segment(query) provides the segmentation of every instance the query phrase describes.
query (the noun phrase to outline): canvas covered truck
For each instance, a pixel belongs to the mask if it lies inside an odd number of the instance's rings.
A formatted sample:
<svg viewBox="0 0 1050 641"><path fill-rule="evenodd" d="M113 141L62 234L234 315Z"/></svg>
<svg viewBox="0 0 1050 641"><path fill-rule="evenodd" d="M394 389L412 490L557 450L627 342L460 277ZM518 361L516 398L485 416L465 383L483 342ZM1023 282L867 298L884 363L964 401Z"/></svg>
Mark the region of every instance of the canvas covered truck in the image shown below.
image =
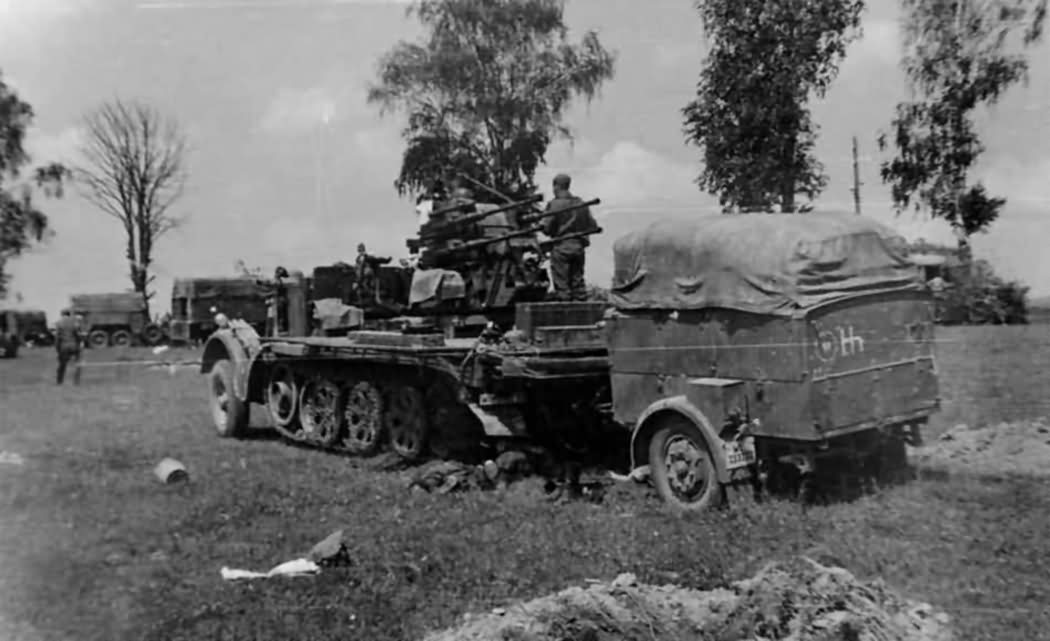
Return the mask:
<svg viewBox="0 0 1050 641"><path fill-rule="evenodd" d="M239 318L249 323L259 331L264 331L267 317L267 299L269 289L252 277L194 277L190 278L177 278L173 283L171 299L171 319L168 330L170 340L174 343L188 343L203 340L216 329L213 308L231 318Z"/></svg>
<svg viewBox="0 0 1050 641"><path fill-rule="evenodd" d="M201 372L207 375L212 420L220 436L239 436L246 430L249 403L265 404L278 430L288 439L367 456L386 446L408 460L450 456L479 444L535 443L564 454L619 447L631 469L648 468L658 493L677 510L702 510L724 502L728 485L807 493L824 470L870 470L902 463L905 442L918 442L923 425L939 406L934 352L932 303L893 230L855 214L811 214L792 216L751 214L656 222L615 241L611 302L517 302L512 325L491 324L474 337L356 329L334 337L261 337L245 323L217 331L206 343Z"/></svg>
<svg viewBox="0 0 1050 641"><path fill-rule="evenodd" d="M156 345L164 339L164 330L149 319L146 303L140 294L133 292L81 294L70 296L70 307L73 313L83 318L82 329L87 336L87 344L95 349L110 346L128 346L137 341L147 345Z"/></svg>

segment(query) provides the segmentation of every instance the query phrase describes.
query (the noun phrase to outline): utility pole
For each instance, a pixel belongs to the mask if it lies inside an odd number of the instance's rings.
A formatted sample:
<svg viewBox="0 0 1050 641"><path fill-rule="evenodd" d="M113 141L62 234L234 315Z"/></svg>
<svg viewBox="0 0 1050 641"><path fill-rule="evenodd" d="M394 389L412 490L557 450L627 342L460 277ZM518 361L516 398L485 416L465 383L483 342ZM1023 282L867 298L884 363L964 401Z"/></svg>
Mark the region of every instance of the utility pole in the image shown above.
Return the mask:
<svg viewBox="0 0 1050 641"><path fill-rule="evenodd" d="M858 153L858 146L857 137L853 135L852 142L853 179L854 185L852 189L854 198L855 212L859 216L861 213L861 204L860 187L861 185L859 172Z"/></svg>

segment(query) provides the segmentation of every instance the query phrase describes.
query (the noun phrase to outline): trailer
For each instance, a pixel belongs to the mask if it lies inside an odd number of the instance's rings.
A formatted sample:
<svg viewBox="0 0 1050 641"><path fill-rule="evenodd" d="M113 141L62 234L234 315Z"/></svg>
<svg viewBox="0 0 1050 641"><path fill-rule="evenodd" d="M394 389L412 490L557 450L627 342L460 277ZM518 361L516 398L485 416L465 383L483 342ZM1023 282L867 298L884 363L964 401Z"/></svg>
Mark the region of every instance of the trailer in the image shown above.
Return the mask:
<svg viewBox="0 0 1050 641"><path fill-rule="evenodd" d="M201 372L208 376L211 416L220 437L243 435L251 402L266 406L278 430L288 439L358 455L372 455L385 445L408 461L462 455L482 446L526 441L563 453L622 447L632 470L647 468L661 497L676 510L704 510L724 503L728 486L739 484L772 491L788 486L806 495L832 459L848 460L856 470L903 463L904 443L919 443L923 426L940 405L933 351L933 302L906 256L903 240L886 226L853 214L817 213L793 216L749 214L656 222L617 240L614 246L615 271L610 306L602 303L522 302L514 304L513 323L491 323L476 337L356 329L338 337L261 337L243 322L216 332L206 343Z"/></svg>

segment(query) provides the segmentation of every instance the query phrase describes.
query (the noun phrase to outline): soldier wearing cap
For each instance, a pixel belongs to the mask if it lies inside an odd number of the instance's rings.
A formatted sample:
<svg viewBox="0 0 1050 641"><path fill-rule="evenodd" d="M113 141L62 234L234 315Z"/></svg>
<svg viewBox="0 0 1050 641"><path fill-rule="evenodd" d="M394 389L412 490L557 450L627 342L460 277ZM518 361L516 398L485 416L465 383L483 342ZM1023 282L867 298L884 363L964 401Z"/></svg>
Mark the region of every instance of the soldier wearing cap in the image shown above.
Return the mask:
<svg viewBox="0 0 1050 641"><path fill-rule="evenodd" d="M590 245L586 236L558 241L551 249L550 260L551 275L555 289L554 297L559 300L586 300L586 286L584 278L585 250ZM544 220L542 232L552 239L580 232L590 231L598 227L588 207L583 207L566 213L552 215ZM546 209L548 213L579 204L582 200L570 192L571 178L565 174L559 174L553 178L554 198L548 202Z"/></svg>
<svg viewBox="0 0 1050 641"><path fill-rule="evenodd" d="M57 321L55 331L55 344L58 360L56 376L56 383L60 385L63 383L66 370L70 362L74 363L73 383L79 385L81 372L80 361L83 339L80 322L74 318L70 309L66 308L61 311L61 318Z"/></svg>

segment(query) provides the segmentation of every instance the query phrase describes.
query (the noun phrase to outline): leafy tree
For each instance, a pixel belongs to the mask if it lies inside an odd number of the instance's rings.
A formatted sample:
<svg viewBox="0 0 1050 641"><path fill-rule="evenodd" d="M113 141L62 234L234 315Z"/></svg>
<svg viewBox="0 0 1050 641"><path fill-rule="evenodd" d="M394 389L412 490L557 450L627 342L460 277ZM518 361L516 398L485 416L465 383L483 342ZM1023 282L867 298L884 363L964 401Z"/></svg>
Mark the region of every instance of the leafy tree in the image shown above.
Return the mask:
<svg viewBox="0 0 1050 641"><path fill-rule="evenodd" d="M969 184L967 175L983 150L973 123L973 111L982 104L993 104L1012 86L1026 79L1028 63L1023 50L1040 40L1047 10L1047 0L901 0L904 12L903 35L905 54L901 64L910 82L913 98L897 105L892 131L896 157L880 166L883 181L892 186L892 194L897 210L925 205L932 216L946 220L956 231L964 258L969 259L969 237L988 228L997 217L1006 199L991 196L980 182ZM887 148L887 133L879 136L880 149Z"/></svg>
<svg viewBox="0 0 1050 641"><path fill-rule="evenodd" d="M976 260L971 263L952 270L951 286L935 297L940 322L947 324L1028 324L1028 299L1029 287L1016 280L1007 280L996 274L990 263L984 260Z"/></svg>
<svg viewBox="0 0 1050 641"><path fill-rule="evenodd" d="M421 43L400 42L380 60L377 83L369 90L368 103L379 105L384 113L398 108L408 113L408 124L401 134L406 142L400 173L394 184L400 194L424 192L437 179L445 180L461 171L513 197L534 191L534 174L555 136L572 137L561 118L574 96L593 100L603 82L613 76L615 54L604 49L595 32L587 32L577 45L569 42L561 0L417 0L407 11L415 14L429 33Z"/></svg>
<svg viewBox="0 0 1050 641"><path fill-rule="evenodd" d="M826 187L827 178L813 152L818 128L811 118L808 102L812 96L823 97L835 77L848 45L857 35L863 4L862 0L700 0L697 4L710 48L701 70L696 96L683 110L686 139L703 150L703 168L697 180L699 187L718 197L725 210L770 210L777 204L782 212L795 212L797 195L812 200Z"/></svg>
<svg viewBox="0 0 1050 641"><path fill-rule="evenodd" d="M117 100L99 107L84 118L86 141L82 150L86 163L75 168L76 177L84 189L84 196L102 211L118 220L126 236L126 252L133 289L142 295L147 307L153 294L148 289L154 278L150 273L156 241L181 222L169 209L183 192L187 175L185 166L186 140L175 122L162 116L156 109L138 102L127 103Z"/></svg>
<svg viewBox="0 0 1050 641"><path fill-rule="evenodd" d="M32 161L23 146L26 132L35 116L31 105L21 100L16 91L10 87L0 78L0 300L6 296L9 277L5 270L8 261L19 256L33 245L52 233L49 228L47 216L34 205L32 198L32 185L21 180L22 169ZM62 197L62 184L67 172L61 164L52 163L33 169L33 182L48 196Z"/></svg>

